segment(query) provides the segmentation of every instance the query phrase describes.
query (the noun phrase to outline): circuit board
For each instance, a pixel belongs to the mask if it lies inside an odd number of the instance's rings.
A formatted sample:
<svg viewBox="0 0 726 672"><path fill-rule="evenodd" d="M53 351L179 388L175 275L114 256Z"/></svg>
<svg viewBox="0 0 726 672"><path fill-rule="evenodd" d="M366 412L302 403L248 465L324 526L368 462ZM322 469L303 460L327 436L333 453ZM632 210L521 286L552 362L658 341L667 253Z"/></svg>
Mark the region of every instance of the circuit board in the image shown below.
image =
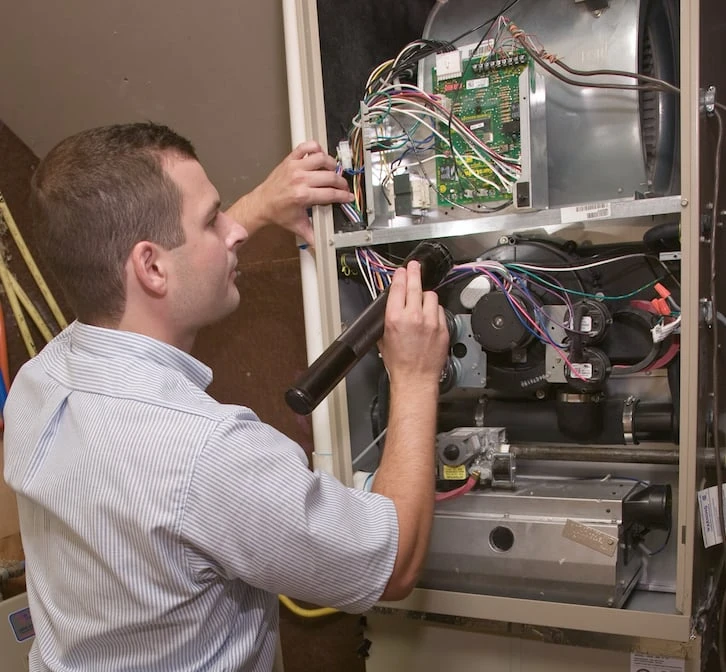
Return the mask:
<svg viewBox="0 0 726 672"><path fill-rule="evenodd" d="M462 74L457 77L437 78L436 67L432 73L433 92L446 97L453 111L482 142L501 155L519 159L521 152L519 76L529 66L529 57L523 52L517 52L508 57L491 57L485 61L479 57L462 60ZM512 199L511 193L491 186L478 179L453 155L450 144L437 137L436 154L436 162L436 181L439 206L463 205L467 206ZM457 152L465 157L470 170L491 182L498 182L491 169L482 161L473 157L462 139L455 135L449 136L448 128L442 124L438 127L445 137L450 137Z"/></svg>

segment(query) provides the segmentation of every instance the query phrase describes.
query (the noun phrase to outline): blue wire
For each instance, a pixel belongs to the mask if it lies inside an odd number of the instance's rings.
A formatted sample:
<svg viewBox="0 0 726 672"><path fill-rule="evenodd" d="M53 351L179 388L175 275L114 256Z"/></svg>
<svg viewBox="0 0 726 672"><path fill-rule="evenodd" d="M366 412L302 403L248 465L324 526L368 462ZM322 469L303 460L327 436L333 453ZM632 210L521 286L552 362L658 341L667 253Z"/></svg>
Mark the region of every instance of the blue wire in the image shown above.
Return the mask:
<svg viewBox="0 0 726 672"><path fill-rule="evenodd" d="M0 373L0 414L4 410L4 406L6 402L7 398L7 390L5 384L4 378Z"/></svg>

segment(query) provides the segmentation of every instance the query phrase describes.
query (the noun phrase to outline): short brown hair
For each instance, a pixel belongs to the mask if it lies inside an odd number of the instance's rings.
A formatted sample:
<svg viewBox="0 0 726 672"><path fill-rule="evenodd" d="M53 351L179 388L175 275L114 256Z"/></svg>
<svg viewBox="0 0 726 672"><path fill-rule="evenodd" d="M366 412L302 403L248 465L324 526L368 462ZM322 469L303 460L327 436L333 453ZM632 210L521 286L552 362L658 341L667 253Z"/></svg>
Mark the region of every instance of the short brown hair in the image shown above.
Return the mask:
<svg viewBox="0 0 726 672"><path fill-rule="evenodd" d="M165 152L196 160L195 150L189 141L165 126L148 122L108 126L81 132L61 142L41 161L32 180L31 201L39 246L48 265L62 287L79 320L92 324L116 325L123 314L126 298L124 266L135 243L147 240L171 249L184 243L184 235L181 223L182 194L162 166Z"/></svg>

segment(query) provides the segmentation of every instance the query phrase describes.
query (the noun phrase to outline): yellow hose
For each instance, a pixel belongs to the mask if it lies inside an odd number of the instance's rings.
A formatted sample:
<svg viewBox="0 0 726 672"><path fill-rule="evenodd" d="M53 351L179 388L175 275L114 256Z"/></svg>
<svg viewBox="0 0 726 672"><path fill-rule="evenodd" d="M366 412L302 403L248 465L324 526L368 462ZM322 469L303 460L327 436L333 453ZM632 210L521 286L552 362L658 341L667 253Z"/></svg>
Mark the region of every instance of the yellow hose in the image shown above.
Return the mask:
<svg viewBox="0 0 726 672"><path fill-rule="evenodd" d="M14 291L9 272L6 266L3 254L4 250L0 249L0 280L8 299L11 308L27 350L29 357L33 357L37 354L37 350L28 326L19 303L18 298Z"/></svg>
<svg viewBox="0 0 726 672"><path fill-rule="evenodd" d="M18 228L1 192L0 194L0 212L31 274L35 280L40 290L56 320L62 330L69 325L68 324L59 307L54 297L35 262Z"/></svg>
<svg viewBox="0 0 726 672"><path fill-rule="evenodd" d="M54 337L52 333L35 306L12 273L8 271L8 276L13 290L22 306L27 312L46 342L50 342Z"/></svg>
<svg viewBox="0 0 726 672"><path fill-rule="evenodd" d="M309 609L302 608L285 595L278 595L280 602L289 610L296 615L305 618L317 618L337 613L340 613L337 609L328 607Z"/></svg>

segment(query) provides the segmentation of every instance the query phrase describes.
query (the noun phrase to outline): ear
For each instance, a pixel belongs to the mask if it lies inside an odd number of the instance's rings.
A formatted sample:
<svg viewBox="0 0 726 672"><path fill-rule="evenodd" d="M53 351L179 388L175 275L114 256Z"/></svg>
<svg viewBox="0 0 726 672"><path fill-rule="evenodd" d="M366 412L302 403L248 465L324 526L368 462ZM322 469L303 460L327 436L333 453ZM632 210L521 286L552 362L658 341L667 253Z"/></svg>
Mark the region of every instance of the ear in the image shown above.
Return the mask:
<svg viewBox="0 0 726 672"><path fill-rule="evenodd" d="M140 241L134 246L128 259L127 268L143 290L157 297L164 296L168 290L168 270L164 250L157 245L148 241Z"/></svg>

